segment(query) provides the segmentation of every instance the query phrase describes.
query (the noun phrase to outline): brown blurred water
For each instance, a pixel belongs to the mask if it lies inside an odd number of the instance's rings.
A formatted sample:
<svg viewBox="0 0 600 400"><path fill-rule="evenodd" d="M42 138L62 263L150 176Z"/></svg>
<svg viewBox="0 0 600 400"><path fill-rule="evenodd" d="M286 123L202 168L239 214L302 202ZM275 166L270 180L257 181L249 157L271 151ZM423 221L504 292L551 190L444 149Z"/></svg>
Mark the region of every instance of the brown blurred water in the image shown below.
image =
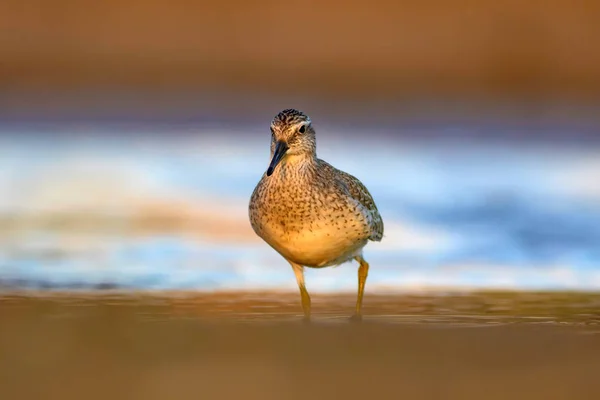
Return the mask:
<svg viewBox="0 0 600 400"><path fill-rule="evenodd" d="M32 293L1 297L0 312L3 326L0 330L0 390L3 399L103 399L226 398L269 399L397 397L416 399L502 399L511 398L544 399L595 399L600 393L596 372L599 366L598 325L588 307L597 307L598 296L588 294L500 293L436 296L366 296L367 315L363 324L349 324L346 318L355 300L349 296L315 296L315 323L306 326L300 322L297 293L173 294L114 294L104 295Z"/></svg>
<svg viewBox="0 0 600 400"><path fill-rule="evenodd" d="M306 109L320 119L335 115L342 120L358 115L371 116L369 122L402 118L432 119L436 116L473 120L488 112L500 119L516 116L529 122L548 119L552 122L593 120L597 123L600 82L600 29L596 21L600 6L594 1L550 0L538 3L456 0L447 2L438 0L394 2L385 0L340 2L335 0L282 3L275 1L245 2L135 1L78 2L67 0L49 2L8 0L0 3L0 78L2 119L18 118L28 120L40 115L49 118L64 114L74 118L83 116L154 117L167 114L181 121L196 118L227 120L240 115L260 121L278 110L290 106Z"/></svg>
<svg viewBox="0 0 600 400"><path fill-rule="evenodd" d="M331 0L284 3L273 1L190 2L185 0L139 2L134 0L98 2L53 1L3 1L0 11L0 23L5 33L0 48L3 57L1 82L8 87L64 86L132 84L144 87L195 86L208 88L218 86L233 88L249 86L282 92L311 86L310 92L356 93L358 87L362 93L392 93L411 90L437 92L448 90L535 93L541 94L576 93L596 95L599 88L600 53L595 45L600 38L600 30L595 18L600 10L598 2L555 0L535 3L456 0L447 2L438 0L397 2L382 0L372 2Z"/></svg>

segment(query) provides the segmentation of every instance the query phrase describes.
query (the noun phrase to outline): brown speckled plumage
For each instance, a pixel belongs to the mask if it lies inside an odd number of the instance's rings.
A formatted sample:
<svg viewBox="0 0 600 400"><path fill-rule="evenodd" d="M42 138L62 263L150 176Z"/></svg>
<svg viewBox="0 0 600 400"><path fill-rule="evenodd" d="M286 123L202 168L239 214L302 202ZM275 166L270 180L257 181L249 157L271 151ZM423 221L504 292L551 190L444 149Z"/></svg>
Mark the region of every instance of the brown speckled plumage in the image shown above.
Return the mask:
<svg viewBox="0 0 600 400"><path fill-rule="evenodd" d="M249 213L251 224L256 234L288 260L294 269L301 293L305 317L310 317L310 298L304 286L303 266L317 268L336 265L355 259L360 263L359 274L359 294L354 319L359 320L361 316L362 294L369 266L362 256L362 249L369 240L380 241L384 232L383 222L372 197L367 189L357 178L330 165L316 156L315 132L308 116L294 109L287 109L276 115L271 124L271 149L272 167L264 174L252 194L249 206Z"/></svg>

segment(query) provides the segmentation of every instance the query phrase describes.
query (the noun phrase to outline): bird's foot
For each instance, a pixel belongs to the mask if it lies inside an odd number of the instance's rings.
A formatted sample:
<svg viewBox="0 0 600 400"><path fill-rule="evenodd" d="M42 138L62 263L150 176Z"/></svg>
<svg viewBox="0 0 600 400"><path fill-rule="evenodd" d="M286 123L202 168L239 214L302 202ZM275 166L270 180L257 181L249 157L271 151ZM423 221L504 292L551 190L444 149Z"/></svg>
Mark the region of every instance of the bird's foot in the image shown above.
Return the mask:
<svg viewBox="0 0 600 400"><path fill-rule="evenodd" d="M362 315L356 313L352 315L349 320L353 323L358 323L362 322Z"/></svg>
<svg viewBox="0 0 600 400"><path fill-rule="evenodd" d="M310 316L305 315L302 319L302 323L306 325L310 324L311 323L311 319Z"/></svg>

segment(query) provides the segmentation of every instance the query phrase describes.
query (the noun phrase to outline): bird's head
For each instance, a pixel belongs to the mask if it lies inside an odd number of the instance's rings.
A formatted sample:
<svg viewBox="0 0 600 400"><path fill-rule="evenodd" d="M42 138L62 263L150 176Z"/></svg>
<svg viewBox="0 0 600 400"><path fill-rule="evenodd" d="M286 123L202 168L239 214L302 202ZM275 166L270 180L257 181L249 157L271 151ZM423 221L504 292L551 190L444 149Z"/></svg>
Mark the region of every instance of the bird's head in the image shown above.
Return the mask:
<svg viewBox="0 0 600 400"><path fill-rule="evenodd" d="M272 121L270 126L271 134L271 162L267 171L267 176L271 175L279 163L286 159L297 157L301 157L314 158L316 154L316 147L315 132L312 126L310 118L302 112L295 109L286 109L277 114Z"/></svg>

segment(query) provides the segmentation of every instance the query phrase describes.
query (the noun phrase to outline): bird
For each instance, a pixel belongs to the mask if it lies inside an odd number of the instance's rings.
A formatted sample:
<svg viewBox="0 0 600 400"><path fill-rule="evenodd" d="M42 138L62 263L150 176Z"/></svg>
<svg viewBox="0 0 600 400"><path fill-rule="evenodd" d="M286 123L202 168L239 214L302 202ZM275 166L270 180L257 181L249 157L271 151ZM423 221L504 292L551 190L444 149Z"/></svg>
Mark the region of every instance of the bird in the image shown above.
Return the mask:
<svg viewBox="0 0 600 400"><path fill-rule="evenodd" d="M254 232L271 247L290 263L300 291L304 320L310 323L311 315L311 299L305 285L304 268L320 268L336 266L354 260L358 261L358 292L355 310L349 320L362 321L362 304L365 286L370 266L363 256L363 249L369 241L379 242L383 239L384 227L383 220L370 193L360 180L317 157L315 129L308 115L296 109L290 108L279 112L271 121L270 163L251 195L248 209L250 222Z"/></svg>

